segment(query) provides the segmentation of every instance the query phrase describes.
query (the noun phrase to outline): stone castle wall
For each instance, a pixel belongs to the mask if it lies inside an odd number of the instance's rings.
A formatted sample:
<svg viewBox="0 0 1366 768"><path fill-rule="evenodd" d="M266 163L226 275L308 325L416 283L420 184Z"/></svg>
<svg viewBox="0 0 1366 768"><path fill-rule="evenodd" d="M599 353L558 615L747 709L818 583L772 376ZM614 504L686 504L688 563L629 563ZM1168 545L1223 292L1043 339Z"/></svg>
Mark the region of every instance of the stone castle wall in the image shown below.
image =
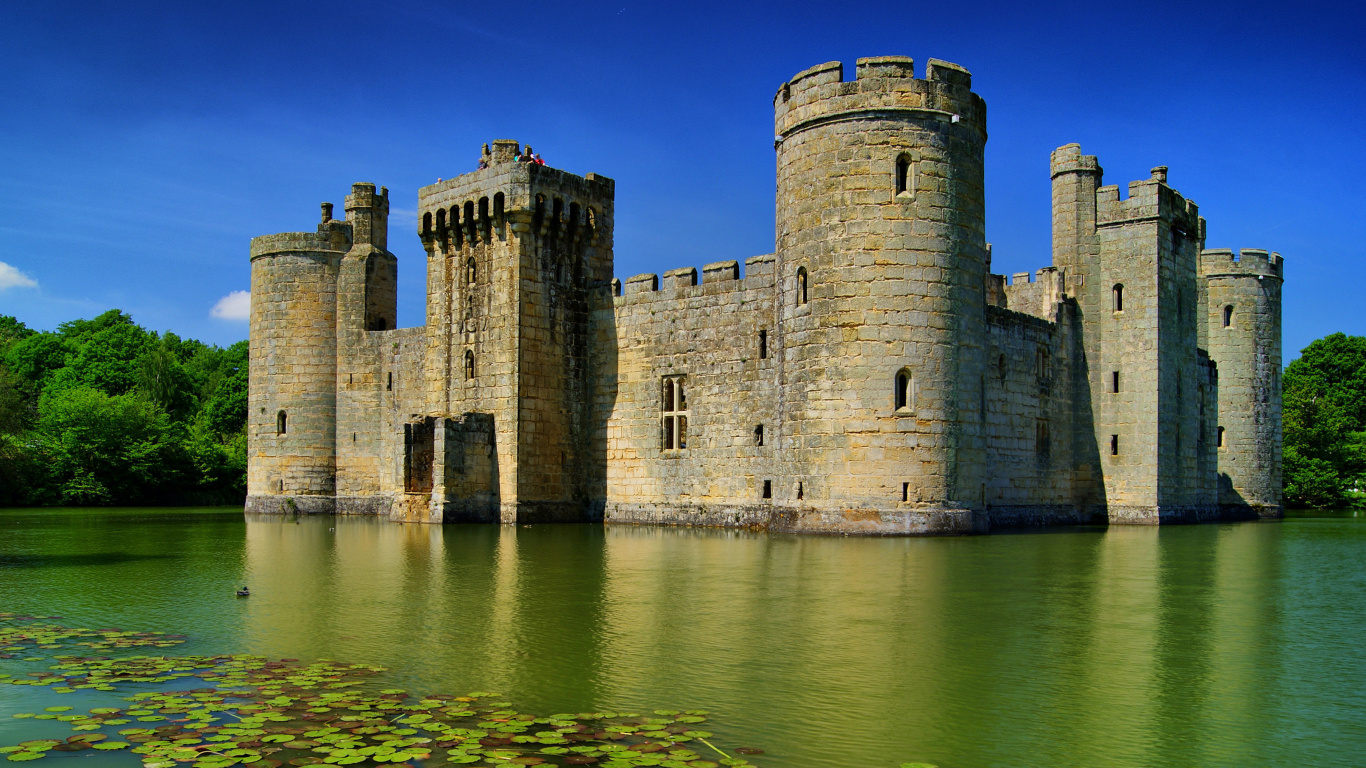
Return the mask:
<svg viewBox="0 0 1366 768"><path fill-rule="evenodd" d="M319 231L254 239L249 511L375 514L410 522L605 520L611 523L747 526L789 531L874 534L963 533L1016 525L1167 522L1279 514L1280 258L1203 250L1205 226L1196 206L1167 185L1165 167L1127 189L1103 185L1099 162L1070 144L1052 154L1054 258L1035 274L991 275L983 189L985 106L962 67L931 59L920 79L910 58L861 58L851 81L837 62L813 67L783 84L774 99L777 166L776 253L735 261L613 280L614 182L514 160L521 145L504 139L485 147L483 168L419 190L418 233L428 256L426 325L395 330L397 261L387 249L388 190L357 183L338 222L326 203Z"/></svg>

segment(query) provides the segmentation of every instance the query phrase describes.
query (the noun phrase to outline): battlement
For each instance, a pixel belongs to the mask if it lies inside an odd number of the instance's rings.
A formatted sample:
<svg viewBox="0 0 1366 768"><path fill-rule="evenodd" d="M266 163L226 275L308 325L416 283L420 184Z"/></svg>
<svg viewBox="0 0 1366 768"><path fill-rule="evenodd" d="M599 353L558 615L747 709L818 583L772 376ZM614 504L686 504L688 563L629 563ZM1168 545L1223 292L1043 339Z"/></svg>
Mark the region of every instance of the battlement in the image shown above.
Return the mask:
<svg viewBox="0 0 1366 768"><path fill-rule="evenodd" d="M955 123L966 122L985 134L985 105L981 98L971 92L971 74L961 66L936 59L929 59L924 80L914 77L914 60L907 56L863 57L856 61L856 78L844 82L842 62L827 62L800 72L780 87L774 98L776 138L780 141L795 132L816 124L854 118L867 113L902 113L909 116Z"/></svg>
<svg viewBox="0 0 1366 768"><path fill-rule="evenodd" d="M559 169L515 160L520 151L518 143L512 140L495 140L492 152L485 153L486 167L419 189L418 235L427 243L448 239L456 244L485 242L494 236L505 237L509 231L574 238L587 238L590 243L611 230L615 181L592 172L582 177Z"/></svg>
<svg viewBox="0 0 1366 768"><path fill-rule="evenodd" d="M1240 252L1229 249L1207 249L1200 252L1199 269L1202 277L1243 276L1270 277L1283 281L1283 258L1279 253L1258 249L1243 248Z"/></svg>
<svg viewBox="0 0 1366 768"><path fill-rule="evenodd" d="M774 255L769 254L748 258L745 263L745 277L741 279L739 263L733 260L709 263L702 268L700 284L698 278L698 271L694 266L665 271L662 281L657 273L645 273L628 278L623 282L619 280L612 280L612 293L618 303L677 299L681 295L698 295L768 287L773 284Z"/></svg>
<svg viewBox="0 0 1366 768"><path fill-rule="evenodd" d="M320 224L317 232L296 232L265 235L252 238L250 245L250 259L254 261L259 258L294 253L304 254L326 252L341 254L349 250L352 243L352 229L349 222L334 220L329 220Z"/></svg>
<svg viewBox="0 0 1366 768"><path fill-rule="evenodd" d="M1192 237L1197 237L1201 231L1198 207L1194 202L1186 199L1167 183L1167 166L1153 167L1150 179L1133 181L1128 184L1128 198L1121 199L1118 185L1101 186L1096 191L1097 227L1114 226L1152 220L1166 220Z"/></svg>
<svg viewBox="0 0 1366 768"><path fill-rule="evenodd" d="M1058 148L1053 151L1050 159L1050 178L1054 178L1064 173L1094 173L1098 178L1102 176L1103 170L1099 164L1096 155L1082 155L1080 144L1072 143Z"/></svg>

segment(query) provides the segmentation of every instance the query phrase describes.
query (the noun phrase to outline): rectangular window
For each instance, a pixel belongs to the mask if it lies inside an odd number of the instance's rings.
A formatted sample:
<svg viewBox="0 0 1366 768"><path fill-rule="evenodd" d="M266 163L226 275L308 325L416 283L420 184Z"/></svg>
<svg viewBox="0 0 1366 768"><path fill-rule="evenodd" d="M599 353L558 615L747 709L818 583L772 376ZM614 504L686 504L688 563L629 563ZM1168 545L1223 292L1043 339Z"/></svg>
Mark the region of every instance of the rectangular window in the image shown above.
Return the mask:
<svg viewBox="0 0 1366 768"><path fill-rule="evenodd" d="M1110 452L1112 456L1119 456L1119 435L1115 434L1110 436Z"/></svg>
<svg viewBox="0 0 1366 768"><path fill-rule="evenodd" d="M772 499L772 491L771 480L764 480L762 490L762 498L767 499Z"/></svg>
<svg viewBox="0 0 1366 768"><path fill-rule="evenodd" d="M756 446L764 446L764 426L761 424L755 427L754 434Z"/></svg>
<svg viewBox="0 0 1366 768"><path fill-rule="evenodd" d="M1049 352L1045 349L1039 347L1036 358L1037 375L1039 379L1045 381L1050 378L1050 357Z"/></svg>
<svg viewBox="0 0 1366 768"><path fill-rule="evenodd" d="M759 359L765 359L768 357L767 331L765 330L759 330Z"/></svg>
<svg viewBox="0 0 1366 768"><path fill-rule="evenodd" d="M1049 424L1046 419L1041 419L1036 422L1036 451L1040 456L1047 455L1050 451L1050 435Z"/></svg>
<svg viewBox="0 0 1366 768"><path fill-rule="evenodd" d="M685 376L669 376L662 378L661 432L662 450L673 451L686 449L688 444L687 424L688 419Z"/></svg>
<svg viewBox="0 0 1366 768"><path fill-rule="evenodd" d="M1217 447L1223 448L1225 444L1225 428L1220 425L1217 429Z"/></svg>
<svg viewBox="0 0 1366 768"><path fill-rule="evenodd" d="M1111 393L1118 393L1120 390L1120 371L1112 371L1111 375L1110 390Z"/></svg>
<svg viewBox="0 0 1366 768"><path fill-rule="evenodd" d="M909 499L909 482L903 482L901 486L901 501L906 503Z"/></svg>

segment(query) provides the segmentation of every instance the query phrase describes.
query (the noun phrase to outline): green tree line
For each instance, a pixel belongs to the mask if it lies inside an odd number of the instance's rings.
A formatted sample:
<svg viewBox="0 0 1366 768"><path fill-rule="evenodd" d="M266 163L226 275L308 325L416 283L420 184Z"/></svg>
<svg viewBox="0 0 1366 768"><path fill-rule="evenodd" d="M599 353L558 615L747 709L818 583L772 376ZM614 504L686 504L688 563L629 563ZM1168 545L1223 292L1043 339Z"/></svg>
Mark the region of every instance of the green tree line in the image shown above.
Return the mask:
<svg viewBox="0 0 1366 768"><path fill-rule="evenodd" d="M1283 376L1283 470L1286 506L1340 508L1366 506L1366 418L1366 338L1336 333L1312 342L1286 369Z"/></svg>
<svg viewBox="0 0 1366 768"><path fill-rule="evenodd" d="M248 351L245 341L223 348L144 329L118 309L91 319L64 323L54 332L35 332L13 317L0 316L0 505L59 505L202 503L241 503L245 492Z"/></svg>

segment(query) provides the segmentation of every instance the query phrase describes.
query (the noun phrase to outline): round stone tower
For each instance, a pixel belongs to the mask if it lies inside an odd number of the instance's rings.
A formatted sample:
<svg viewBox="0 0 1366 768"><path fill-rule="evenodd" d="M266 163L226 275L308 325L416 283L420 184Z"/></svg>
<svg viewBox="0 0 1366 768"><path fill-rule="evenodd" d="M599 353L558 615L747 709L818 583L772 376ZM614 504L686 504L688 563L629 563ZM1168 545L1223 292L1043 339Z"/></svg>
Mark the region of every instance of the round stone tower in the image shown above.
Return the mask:
<svg viewBox="0 0 1366 768"><path fill-rule="evenodd" d="M247 512L283 512L324 513L333 512L336 474L335 443L337 344L337 291L340 262L352 243L351 223L331 219L331 204L325 204L318 232L274 234L251 240L251 288Z"/></svg>
<svg viewBox="0 0 1366 768"><path fill-rule="evenodd" d="M1263 250L1242 249L1239 257L1228 249L1210 249L1202 251L1200 265L1206 295L1208 352L1217 365L1219 422L1215 439L1218 454L1219 502L1225 516L1279 517L1282 513L1281 295L1283 280L1283 257Z"/></svg>
<svg viewBox="0 0 1366 768"><path fill-rule="evenodd" d="M964 531L982 525L983 495L984 280L987 258L984 236L983 160L986 137L984 101L971 91L971 75L960 66L931 59L924 79L914 78L914 60L902 56L858 59L856 80L845 82L840 62L826 63L801 72L781 87L774 100L777 159L776 239L782 427L785 464L773 495L776 506L790 509L794 527L808 529L859 522L874 532Z"/></svg>

